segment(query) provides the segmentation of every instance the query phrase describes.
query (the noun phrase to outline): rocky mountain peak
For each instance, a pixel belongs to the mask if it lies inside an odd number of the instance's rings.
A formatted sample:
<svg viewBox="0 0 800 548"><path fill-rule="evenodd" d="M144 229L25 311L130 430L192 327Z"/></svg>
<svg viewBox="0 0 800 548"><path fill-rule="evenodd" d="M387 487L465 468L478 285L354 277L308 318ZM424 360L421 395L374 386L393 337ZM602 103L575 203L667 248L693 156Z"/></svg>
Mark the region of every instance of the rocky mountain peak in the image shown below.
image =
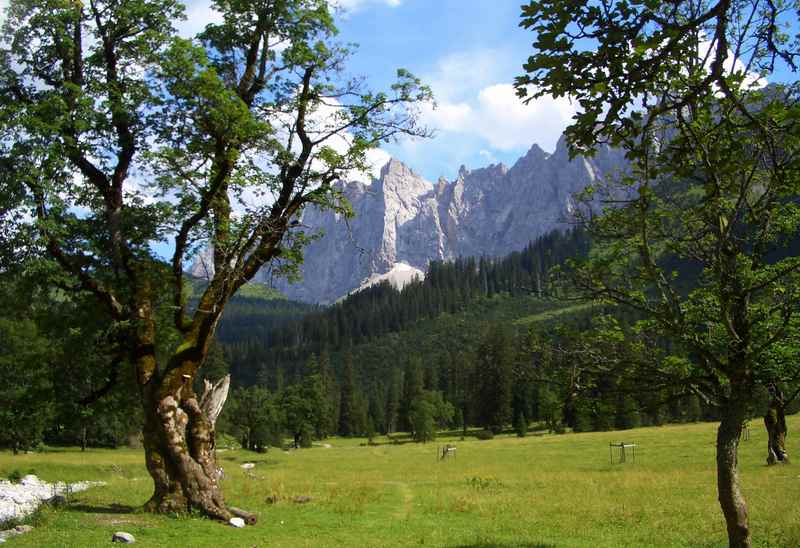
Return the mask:
<svg viewBox="0 0 800 548"><path fill-rule="evenodd" d="M548 160L552 156L546 153L538 144L534 144L523 157L518 159L509 171L520 172L524 175L540 170Z"/></svg>
<svg viewBox="0 0 800 548"><path fill-rule="evenodd" d="M303 224L324 235L306 248L302 282L291 285L280 279L276 286L292 298L311 302L330 303L359 287L367 280L397 278L396 272L425 272L431 260L448 260L463 256L500 256L523 248L532 240L555 229L567 229L572 212L572 196L600 177L624 168L626 164L620 152L601 148L593 158L569 159L563 137L551 156L535 145L510 168L502 164L471 170L462 165L455 180L451 182L442 177L433 185L397 159L392 159L381 169L379 179L369 186L354 182L342 184L342 189L351 203L355 216L347 223L332 212L309 207L304 213ZM204 265L198 264L194 271L201 274Z"/></svg>
<svg viewBox="0 0 800 548"><path fill-rule="evenodd" d="M381 168L379 178L384 179L388 177L404 178L405 177L419 177L413 172L414 171L401 161L393 157Z"/></svg>

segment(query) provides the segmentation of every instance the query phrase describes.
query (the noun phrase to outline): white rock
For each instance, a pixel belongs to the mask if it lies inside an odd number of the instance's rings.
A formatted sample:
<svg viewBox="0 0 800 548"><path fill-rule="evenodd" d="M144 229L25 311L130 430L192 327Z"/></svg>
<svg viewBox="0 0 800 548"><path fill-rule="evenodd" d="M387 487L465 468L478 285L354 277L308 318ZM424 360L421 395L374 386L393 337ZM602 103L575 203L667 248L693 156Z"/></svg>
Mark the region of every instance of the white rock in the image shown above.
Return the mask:
<svg viewBox="0 0 800 548"><path fill-rule="evenodd" d="M249 462L241 465L241 468L244 469L251 469L255 467L255 463Z"/></svg>
<svg viewBox="0 0 800 548"><path fill-rule="evenodd" d="M20 480L19 484L26 486L37 486L42 484L41 480L35 475L30 474L25 476Z"/></svg>
<svg viewBox="0 0 800 548"><path fill-rule="evenodd" d="M388 272L381 274L374 274L362 282L361 285L349 294L356 293L374 285L376 285L384 281L388 281L394 287L401 289L416 279L425 279L425 272L406 263L396 263Z"/></svg>
<svg viewBox="0 0 800 548"><path fill-rule="evenodd" d="M13 519L20 519L34 512L41 503L54 497L85 490L94 486L104 485L104 482L80 482L68 485L62 482L51 484L43 481L33 475L27 475L18 483L14 483L4 480L0 480L0 523Z"/></svg>
<svg viewBox="0 0 800 548"><path fill-rule="evenodd" d="M0 543L5 542L9 538L15 536L20 535L31 532L33 529L33 527L29 525L18 525L14 527L14 528L2 531L0 531Z"/></svg>
<svg viewBox="0 0 800 548"><path fill-rule="evenodd" d="M132 534L125 532L116 532L112 537L112 542L126 543L129 544L135 543L135 538Z"/></svg>
<svg viewBox="0 0 800 548"><path fill-rule="evenodd" d="M243 518L238 517L234 517L229 520L229 524L234 527L239 528L244 528L245 526L245 522Z"/></svg>

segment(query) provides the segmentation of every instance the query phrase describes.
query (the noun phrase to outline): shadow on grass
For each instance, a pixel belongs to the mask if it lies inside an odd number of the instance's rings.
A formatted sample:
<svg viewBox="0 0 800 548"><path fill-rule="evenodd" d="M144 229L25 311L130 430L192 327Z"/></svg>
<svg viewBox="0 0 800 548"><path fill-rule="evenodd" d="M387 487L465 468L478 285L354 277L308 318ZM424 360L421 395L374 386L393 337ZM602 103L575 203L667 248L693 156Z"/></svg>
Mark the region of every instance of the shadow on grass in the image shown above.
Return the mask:
<svg viewBox="0 0 800 548"><path fill-rule="evenodd" d="M281 464L280 461L270 458L266 458L264 454L254 453L248 453L250 454L235 456L237 455L223 456L217 456L217 462L236 463L253 463L257 465L273 466L276 465Z"/></svg>
<svg viewBox="0 0 800 548"><path fill-rule="evenodd" d="M454 545L450 548L555 548L556 544L532 543L527 542L508 544L510 543L477 542L479 543Z"/></svg>
<svg viewBox="0 0 800 548"><path fill-rule="evenodd" d="M374 441L371 443L361 443L362 446L368 445L372 446L393 445L401 445L417 443L409 433L394 433L385 435L387 441ZM462 429L455 430L437 431L437 437L444 438L459 438L461 441L477 439L483 429L470 427L464 437ZM550 431L538 425L535 425L525 434L530 437L536 437L548 435ZM505 429L495 435L500 436L506 435L511 436L516 434L515 429ZM529 545L533 547L538 545Z"/></svg>
<svg viewBox="0 0 800 548"><path fill-rule="evenodd" d="M112 504L107 506L82 504L70 504L64 507L64 509L71 512L75 512L93 514L131 514L136 512L138 508L130 506L116 504Z"/></svg>

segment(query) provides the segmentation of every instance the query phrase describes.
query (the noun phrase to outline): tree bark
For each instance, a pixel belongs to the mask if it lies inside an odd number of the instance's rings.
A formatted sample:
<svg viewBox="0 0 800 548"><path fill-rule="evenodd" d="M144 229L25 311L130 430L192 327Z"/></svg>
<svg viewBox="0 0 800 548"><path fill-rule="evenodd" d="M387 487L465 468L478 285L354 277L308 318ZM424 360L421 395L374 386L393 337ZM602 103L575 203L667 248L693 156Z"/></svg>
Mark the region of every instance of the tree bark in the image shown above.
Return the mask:
<svg viewBox="0 0 800 548"><path fill-rule="evenodd" d="M214 425L201 407L191 388L191 383L187 382L173 393L163 393L156 385L146 390L143 400L145 414L144 443L147 468L154 481L155 487L153 496L145 505L145 510L158 513L179 514L198 511L211 518L228 521L233 515L226 506L219 481L214 450Z"/></svg>
<svg viewBox="0 0 800 548"><path fill-rule="evenodd" d="M214 384L207 380L204 381L204 390L200 400L200 406L207 417L213 429L227 399L230 386L230 382L231 376L228 374Z"/></svg>
<svg viewBox="0 0 800 548"><path fill-rule="evenodd" d="M731 394L722 411L722 419L718 430L716 450L718 498L726 523L730 548L749 548L751 544L747 505L739 487L738 468L738 448L743 422L746 418L746 399L741 398L738 390L733 389Z"/></svg>
<svg viewBox="0 0 800 548"><path fill-rule="evenodd" d="M772 465L778 462L789 463L788 455L785 448L785 438L787 430L784 409L785 405L783 395L774 385L770 385L770 389L771 399L767 413L764 418L766 428L768 435L768 451L767 464Z"/></svg>
<svg viewBox="0 0 800 548"><path fill-rule="evenodd" d="M232 514L245 520L245 523L252 526L257 524L257 517L256 515L241 509L234 507L229 508Z"/></svg>

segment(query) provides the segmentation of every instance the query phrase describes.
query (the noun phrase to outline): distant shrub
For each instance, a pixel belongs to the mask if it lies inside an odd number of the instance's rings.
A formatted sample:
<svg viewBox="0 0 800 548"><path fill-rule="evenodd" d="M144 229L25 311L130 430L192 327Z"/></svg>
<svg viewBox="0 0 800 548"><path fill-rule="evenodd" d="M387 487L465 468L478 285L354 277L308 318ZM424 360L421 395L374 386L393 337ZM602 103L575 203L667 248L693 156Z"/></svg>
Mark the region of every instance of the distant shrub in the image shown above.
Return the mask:
<svg viewBox="0 0 800 548"><path fill-rule="evenodd" d="M521 438L526 436L528 429L528 421L524 414L525 413L519 413L514 423L514 429L517 436Z"/></svg>
<svg viewBox="0 0 800 548"><path fill-rule="evenodd" d="M494 438L494 434L491 430L485 429L487 430L483 430L476 432L475 437L479 440L490 440Z"/></svg>
<svg viewBox="0 0 800 548"><path fill-rule="evenodd" d="M472 488L479 491L492 491L497 490L503 487L503 483L498 478L490 477L483 478L483 477L476 476L472 477L466 478L467 485Z"/></svg>
<svg viewBox="0 0 800 548"><path fill-rule="evenodd" d="M15 469L15 470L8 474L8 480L12 483L19 483L24 476L24 475L19 469Z"/></svg>

